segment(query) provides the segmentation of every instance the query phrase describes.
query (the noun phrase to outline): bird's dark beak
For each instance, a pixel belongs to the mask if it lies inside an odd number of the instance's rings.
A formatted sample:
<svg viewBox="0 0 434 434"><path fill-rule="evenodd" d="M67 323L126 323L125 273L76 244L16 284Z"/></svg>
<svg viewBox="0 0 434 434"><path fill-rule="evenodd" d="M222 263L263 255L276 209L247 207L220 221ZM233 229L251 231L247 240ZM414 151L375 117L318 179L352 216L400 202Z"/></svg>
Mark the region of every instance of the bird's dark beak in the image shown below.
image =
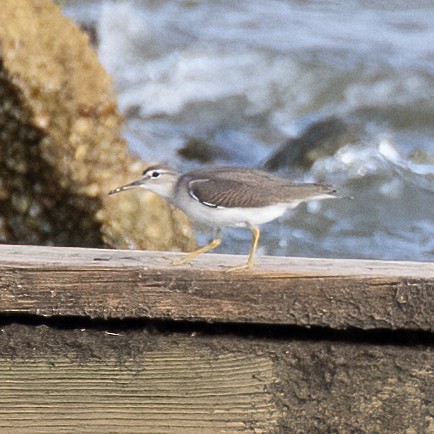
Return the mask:
<svg viewBox="0 0 434 434"><path fill-rule="evenodd" d="M108 194L110 195L124 191L130 189L141 186L142 184L142 180L140 179L137 180L132 182L123 186L122 186L110 191Z"/></svg>

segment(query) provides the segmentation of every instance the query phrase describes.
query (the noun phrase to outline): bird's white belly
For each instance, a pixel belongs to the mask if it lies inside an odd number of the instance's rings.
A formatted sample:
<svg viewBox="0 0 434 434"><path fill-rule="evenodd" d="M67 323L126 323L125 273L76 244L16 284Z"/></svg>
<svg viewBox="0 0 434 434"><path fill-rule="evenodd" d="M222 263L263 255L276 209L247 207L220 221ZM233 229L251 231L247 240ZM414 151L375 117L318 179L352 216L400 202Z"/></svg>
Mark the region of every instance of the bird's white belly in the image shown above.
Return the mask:
<svg viewBox="0 0 434 434"><path fill-rule="evenodd" d="M259 225L273 220L284 214L287 209L298 205L298 202L293 204L282 204L274 205L264 208L242 208L238 207L230 208L215 208L204 205L199 202L189 201L188 207L183 207L183 211L194 221L211 226L224 227L244 227L250 225Z"/></svg>

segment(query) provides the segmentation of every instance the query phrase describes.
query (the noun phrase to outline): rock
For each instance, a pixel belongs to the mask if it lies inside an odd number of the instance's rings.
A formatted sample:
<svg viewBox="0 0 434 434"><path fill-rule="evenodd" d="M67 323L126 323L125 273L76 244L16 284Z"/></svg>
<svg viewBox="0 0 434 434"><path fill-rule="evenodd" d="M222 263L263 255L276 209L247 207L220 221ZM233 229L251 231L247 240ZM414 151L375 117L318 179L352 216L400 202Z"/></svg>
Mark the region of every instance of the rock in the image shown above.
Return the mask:
<svg viewBox="0 0 434 434"><path fill-rule="evenodd" d="M226 152L215 144L213 145L202 139L190 137L182 148L178 149L177 153L186 160L190 160L198 161L202 163L210 163L214 161L219 158L223 158L228 157Z"/></svg>
<svg viewBox="0 0 434 434"><path fill-rule="evenodd" d="M344 146L359 141L360 135L356 126L351 125L336 117L333 116L315 123L307 128L305 132L299 137L290 139L281 146L264 164L264 168L270 170L275 170L296 165L308 168L318 159L332 155L340 148Z"/></svg>
<svg viewBox="0 0 434 434"><path fill-rule="evenodd" d="M161 199L150 193L127 193L113 197L106 195L111 189L137 177L146 165L131 156L120 134L121 119L118 113L111 80L98 61L96 54L89 44L89 37L60 13L59 7L49 0L2 0L0 20L0 241L4 243L19 243L98 247L108 245L125 248L191 250L194 246L191 229L186 217L168 207Z"/></svg>
<svg viewBox="0 0 434 434"><path fill-rule="evenodd" d="M419 164L434 165L434 154L430 153L423 149L414 149L409 156L409 160L414 163Z"/></svg>

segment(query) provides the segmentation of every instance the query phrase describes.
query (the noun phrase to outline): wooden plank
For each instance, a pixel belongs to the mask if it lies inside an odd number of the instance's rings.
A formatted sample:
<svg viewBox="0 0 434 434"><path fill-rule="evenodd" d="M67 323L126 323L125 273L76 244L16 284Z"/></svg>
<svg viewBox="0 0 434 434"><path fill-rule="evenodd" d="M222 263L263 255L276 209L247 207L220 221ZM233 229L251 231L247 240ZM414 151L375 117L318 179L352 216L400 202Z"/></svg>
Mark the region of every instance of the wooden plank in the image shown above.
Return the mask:
<svg viewBox="0 0 434 434"><path fill-rule="evenodd" d="M124 433L140 432L153 433L179 433L190 434L233 432L250 432L249 427L255 427L256 432L269 432L275 421L275 406L271 401L272 394L263 386L272 382L272 362L269 357L230 352L214 353L203 345L188 346L186 341L143 333L96 333L92 331L59 331L42 327L11 326L4 329L0 342L0 431L19 433L65 433L74 432L105 433L109 432ZM35 345L37 350L30 350Z"/></svg>
<svg viewBox="0 0 434 434"><path fill-rule="evenodd" d="M251 271L226 273L224 268L241 262L246 258L238 256L206 254L201 257L191 266L174 267L171 262L180 255L172 253L27 246L14 246L2 245L0 249L0 313L27 313L47 316L58 315L75 315L96 318L142 318L283 324L340 328L433 330L434 294L434 263L425 263L266 257L259 260L257 268Z"/></svg>
<svg viewBox="0 0 434 434"><path fill-rule="evenodd" d="M276 340L201 334L151 332L145 329L83 329L67 330L13 324L2 327L0 335L0 431L18 433L64 433L75 432L92 433L121 432L172 433L183 434L248 432L253 433L400 433L434 433L434 376L432 371L433 349L426 346L393 345L357 342L297 341L293 336Z"/></svg>

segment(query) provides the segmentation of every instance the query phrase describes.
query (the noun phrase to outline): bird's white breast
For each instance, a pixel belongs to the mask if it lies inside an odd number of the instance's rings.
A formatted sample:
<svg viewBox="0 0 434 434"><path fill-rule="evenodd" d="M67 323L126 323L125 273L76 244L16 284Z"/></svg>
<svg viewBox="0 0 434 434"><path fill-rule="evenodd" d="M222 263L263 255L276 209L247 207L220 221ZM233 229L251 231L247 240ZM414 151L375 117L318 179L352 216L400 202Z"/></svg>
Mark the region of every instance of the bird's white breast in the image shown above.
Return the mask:
<svg viewBox="0 0 434 434"><path fill-rule="evenodd" d="M273 220L284 214L287 209L296 206L300 202L288 204L279 204L270 206L263 208L248 208L234 207L230 208L218 207L209 207L191 198L188 202L186 207L184 202L181 206L174 204L180 208L193 220L199 223L211 226L226 227L244 227L250 224L255 225L259 225Z"/></svg>
<svg viewBox="0 0 434 434"><path fill-rule="evenodd" d="M181 191L177 197L176 196L172 204L184 211L193 221L213 227L245 227L249 225L258 225L269 222L283 215L287 209L294 208L303 202L311 200L320 200L335 197L328 194L321 194L300 200L294 200L288 203L284 203L276 204L265 207L255 208L233 207L231 208L207 206L190 196L187 191Z"/></svg>

